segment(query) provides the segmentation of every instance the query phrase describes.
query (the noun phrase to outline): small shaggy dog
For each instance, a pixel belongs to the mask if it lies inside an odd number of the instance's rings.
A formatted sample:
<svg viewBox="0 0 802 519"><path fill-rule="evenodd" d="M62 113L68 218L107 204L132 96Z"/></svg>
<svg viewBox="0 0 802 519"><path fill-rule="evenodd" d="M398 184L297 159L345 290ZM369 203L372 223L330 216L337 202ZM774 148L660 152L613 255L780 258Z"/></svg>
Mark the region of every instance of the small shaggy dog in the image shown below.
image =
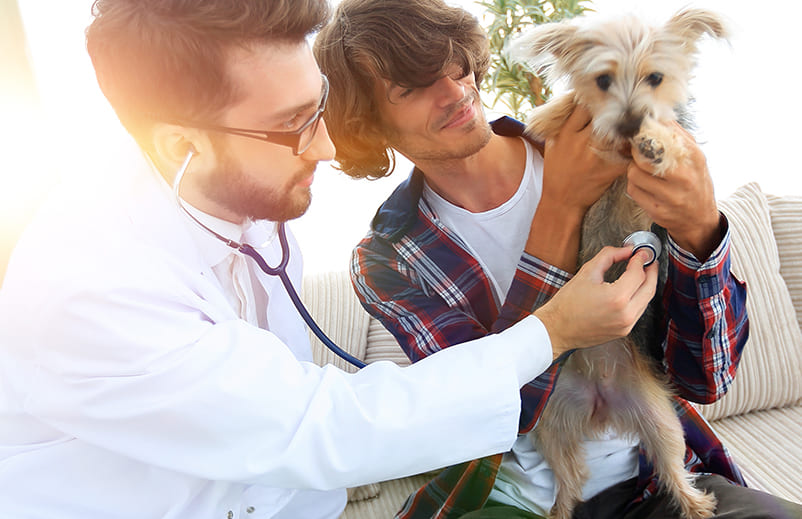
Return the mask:
<svg viewBox="0 0 802 519"><path fill-rule="evenodd" d="M677 13L663 27L650 28L633 16L586 26L566 22L541 25L520 37L513 50L514 57L544 71L550 84L561 78L567 81L569 92L535 109L527 123L527 132L541 139L556 135L576 105L585 105L592 115L593 146L602 157L611 161L628 161L627 150L647 158L654 166L655 175L668 175L687 158L688 152L666 123L678 120L688 101L688 85L695 62L698 40L704 35L725 39L727 35L722 19L706 10L690 9ZM655 308L650 309L627 338L573 353L565 363L552 396L531 438L554 472L558 492L550 516L555 519L570 519L588 476L581 442L611 430L639 437L657 472L662 489L669 494L685 519L699 519L711 517L717 504L715 498L693 487L693 476L684 469L684 433L673 406L671 389L649 352L658 346L651 327ZM626 177L619 178L588 211L583 223L579 263L584 263L607 245L619 245L631 232L650 229L652 221L626 194ZM665 253L660 264L665 268Z"/></svg>

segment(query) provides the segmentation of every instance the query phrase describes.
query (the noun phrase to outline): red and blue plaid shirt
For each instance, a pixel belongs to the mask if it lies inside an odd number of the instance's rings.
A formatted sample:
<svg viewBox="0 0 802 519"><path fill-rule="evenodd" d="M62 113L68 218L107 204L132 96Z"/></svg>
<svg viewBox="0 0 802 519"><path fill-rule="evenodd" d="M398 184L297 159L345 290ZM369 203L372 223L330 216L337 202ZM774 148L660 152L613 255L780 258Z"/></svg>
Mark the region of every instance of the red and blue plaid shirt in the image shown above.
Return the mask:
<svg viewBox="0 0 802 519"><path fill-rule="evenodd" d="M534 311L571 278L569 274L524 252L503 305L498 309L488 277L458 236L443 225L422 198L423 174L416 169L378 210L367 237L355 248L351 269L352 280L363 306L392 333L413 363L444 348L503 330ZM665 333L660 360L680 396L675 403L686 434L686 467L693 472L718 473L738 484L745 484L739 471L712 429L688 402L710 403L723 396L732 382L748 332L745 286L730 274L728 229L720 245L704 264L669 241L669 272L660 296L666 311L661 326ZM454 518L483 506L494 484L503 454L499 454L447 468L409 498L397 518ZM519 432L525 434L537 424L558 376L560 364L555 362L547 371L521 388L522 407ZM657 482L641 448L638 501L657 492ZM492 123L495 134L521 136L524 125L507 117Z"/></svg>

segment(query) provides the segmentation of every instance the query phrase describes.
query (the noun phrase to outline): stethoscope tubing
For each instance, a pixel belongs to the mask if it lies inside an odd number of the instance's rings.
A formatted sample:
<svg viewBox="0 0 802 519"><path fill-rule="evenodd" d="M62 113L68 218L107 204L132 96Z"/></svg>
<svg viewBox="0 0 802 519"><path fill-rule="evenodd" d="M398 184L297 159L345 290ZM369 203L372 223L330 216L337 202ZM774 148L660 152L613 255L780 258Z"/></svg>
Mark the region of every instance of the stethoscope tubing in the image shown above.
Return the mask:
<svg viewBox="0 0 802 519"><path fill-rule="evenodd" d="M289 248L287 242L285 226L284 222L278 222L278 228L279 238L282 251L282 259L277 267L270 267L259 253L248 244L241 244L238 250L252 258L264 273L269 275L278 276L297 311L319 340L330 350L344 360L358 368L366 367L366 363L349 354L338 346L324 333L311 316L296 291L287 273L286 269L289 259Z"/></svg>
<svg viewBox="0 0 802 519"><path fill-rule="evenodd" d="M344 360L358 368L366 367L366 363L348 353L338 346L325 334L312 317L301 300L290 279L286 269L289 263L290 253L284 222L278 222L277 227L279 240L282 256L277 266L271 267L261 255L250 245L227 238L209 228L194 216L185 206L179 194L180 183L196 151L190 149L173 182L173 191L178 205L186 215L200 227L228 246L252 258L264 273L271 276L277 276L280 280L297 311L318 339L330 350Z"/></svg>

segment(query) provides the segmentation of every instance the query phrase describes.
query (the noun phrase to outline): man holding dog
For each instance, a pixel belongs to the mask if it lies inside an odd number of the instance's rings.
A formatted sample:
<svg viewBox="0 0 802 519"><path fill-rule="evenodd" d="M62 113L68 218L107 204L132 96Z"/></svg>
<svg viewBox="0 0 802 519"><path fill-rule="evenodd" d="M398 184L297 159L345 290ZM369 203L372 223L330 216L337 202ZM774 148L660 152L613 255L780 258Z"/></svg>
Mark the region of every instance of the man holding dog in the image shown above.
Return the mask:
<svg viewBox="0 0 802 519"><path fill-rule="evenodd" d="M331 93L305 38L328 19L325 0L97 0L86 43L102 90L143 153L138 159L113 156L102 181L49 203L17 245L0 296L0 516L18 519L123 518L139 519L336 518L346 504L346 487L417 473L509 450L517 435L521 386L544 371L567 348L585 347L627 334L655 292L656 269L643 270L635 257L621 281L607 285L600 278L612 263L628 258L629 249L605 249L547 305L503 332L449 349L407 369L381 362L351 374L313 364L307 330L278 279L268 276L228 240L250 243L273 266L282 254L275 224L298 217L307 209L316 164L333 158L334 150L321 117ZM301 282L301 257L290 234L288 274L296 288ZM573 320L599 306L606 310L578 323Z"/></svg>
<svg viewBox="0 0 802 519"><path fill-rule="evenodd" d="M662 348L655 354L679 393L678 411L687 435L686 468L702 475L696 485L716 494L720 517L801 517L800 507L741 486L744 479L715 435L687 401L710 403L724 394L732 381L748 331L744 286L730 274L728 223L717 209L705 158L693 138L678 126L673 129L692 151L690 163L659 179L650 174L650 163L636 158L626 166L605 165L590 148L590 117L583 109L574 110L558 137L541 144L522 137L523 124L505 117L488 125L483 113L477 86L488 67L488 40L474 17L439 0L343 0L315 43L317 61L332 83L332 95L326 119L341 169L353 177L379 178L392 172L394 151L413 161L415 169L378 210L366 238L355 248L351 277L364 307L390 330L414 363L461 342L502 332L559 293L576 272L580 227L585 211L619 175L627 174L629 195L669 234L669 270L660 295L667 311ZM545 517L554 501L555 483L549 469L526 435L537 423L560 370L557 362L522 388L521 435L509 452L449 467L409 498L397 517L410 518ZM606 437L584 442L591 473L575 518L676 517L676 511L658 489L656 479L635 438L620 437L611 431Z"/></svg>

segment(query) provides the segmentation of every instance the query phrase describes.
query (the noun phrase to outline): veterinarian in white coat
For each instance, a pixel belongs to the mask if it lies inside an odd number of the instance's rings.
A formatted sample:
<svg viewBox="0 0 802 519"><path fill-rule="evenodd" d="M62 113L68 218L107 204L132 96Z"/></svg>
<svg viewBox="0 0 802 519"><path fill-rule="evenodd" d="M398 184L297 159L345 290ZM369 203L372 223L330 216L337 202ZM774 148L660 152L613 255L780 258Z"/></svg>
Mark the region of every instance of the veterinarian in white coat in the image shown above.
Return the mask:
<svg viewBox="0 0 802 519"><path fill-rule="evenodd" d="M191 213L206 226L224 236L254 244L271 265L281 256L273 222L299 217L307 208L315 164L333 157L333 147L319 118L326 88L304 37L326 18L323 0L206 2L203 9L177 3L159 11L143 1L108 0L99 4L87 41L104 94L151 159L111 161L104 171L107 181L48 204L21 240L11 261L0 298L0 516L18 519L150 518L229 519L237 517L335 518L346 504L345 487L416 473L510 449L517 436L521 385L543 371L573 341L583 346L627 332L632 323L616 328L598 323L617 320L603 314L577 331L574 313L598 304L599 299L574 299L569 285L540 318L533 316L501 334L453 348L406 369L380 362L354 374L312 364L307 329L278 282L189 218L178 205L168 183L184 161L192 160L180 192ZM628 296L632 306L614 311L637 316L654 292L655 276L634 261L629 281L611 288L596 284L598 297ZM258 140L173 122L181 114L214 116L221 125L285 132ZM629 254L629 250L607 251L583 282L592 284L606 266ZM301 257L291 236L289 274L295 286L301 285Z"/></svg>

